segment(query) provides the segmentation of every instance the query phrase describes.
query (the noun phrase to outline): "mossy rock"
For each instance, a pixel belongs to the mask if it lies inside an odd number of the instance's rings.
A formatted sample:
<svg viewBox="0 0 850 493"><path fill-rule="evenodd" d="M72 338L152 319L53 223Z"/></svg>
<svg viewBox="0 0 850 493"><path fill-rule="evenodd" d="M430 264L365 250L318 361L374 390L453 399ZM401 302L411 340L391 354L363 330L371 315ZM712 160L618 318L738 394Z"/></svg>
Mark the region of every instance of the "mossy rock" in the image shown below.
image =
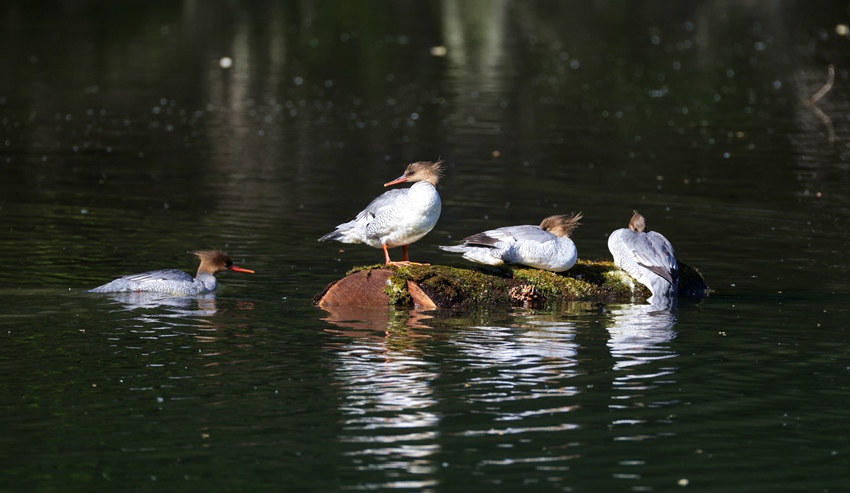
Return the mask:
<svg viewBox="0 0 850 493"><path fill-rule="evenodd" d="M353 268L345 278L330 284L313 299L317 306L328 306L350 304L388 304L401 306L418 305L428 307L459 308L483 305L487 306L516 304L535 307L568 301L584 301L604 303L643 302L650 296L649 290L637 282L609 261L587 261L579 260L573 268L561 274L525 267L511 266L500 268L481 266L458 267L439 265L417 265L388 267L383 264ZM680 295L703 297L709 289L698 271L680 262Z"/></svg>

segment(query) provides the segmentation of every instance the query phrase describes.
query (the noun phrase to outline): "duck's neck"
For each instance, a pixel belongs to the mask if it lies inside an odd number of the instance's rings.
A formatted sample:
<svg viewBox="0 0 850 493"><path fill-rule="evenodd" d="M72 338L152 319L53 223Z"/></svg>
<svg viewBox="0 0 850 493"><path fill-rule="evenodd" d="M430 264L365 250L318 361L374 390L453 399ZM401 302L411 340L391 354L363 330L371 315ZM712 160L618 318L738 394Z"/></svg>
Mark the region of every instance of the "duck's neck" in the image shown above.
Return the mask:
<svg viewBox="0 0 850 493"><path fill-rule="evenodd" d="M214 290L217 286L217 280L215 276L207 272L199 272L195 279L198 283L202 284L205 291L210 291Z"/></svg>

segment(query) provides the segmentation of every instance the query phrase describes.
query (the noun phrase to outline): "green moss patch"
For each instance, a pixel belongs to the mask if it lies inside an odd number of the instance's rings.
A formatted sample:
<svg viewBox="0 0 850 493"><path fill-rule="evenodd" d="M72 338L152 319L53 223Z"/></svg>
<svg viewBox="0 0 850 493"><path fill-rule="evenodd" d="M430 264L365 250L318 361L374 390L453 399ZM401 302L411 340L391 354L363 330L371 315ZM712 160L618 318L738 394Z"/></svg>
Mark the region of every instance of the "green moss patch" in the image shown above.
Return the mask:
<svg viewBox="0 0 850 493"><path fill-rule="evenodd" d="M613 302L643 302L651 295L648 289L633 279L609 261L591 261L579 260L573 268L563 274L518 266L508 266L501 268L481 266L459 267L439 265L415 265L390 267L380 264L353 268L348 274L377 269L389 269L394 272L383 291L389 296L392 305L411 305L412 299L408 290L408 281L413 282L440 307L449 308L469 307L478 305L495 306L522 303L522 295L533 296L535 303L540 302L547 304L580 301L608 303ZM708 289L701 274L695 269L680 263L680 296L704 296Z"/></svg>

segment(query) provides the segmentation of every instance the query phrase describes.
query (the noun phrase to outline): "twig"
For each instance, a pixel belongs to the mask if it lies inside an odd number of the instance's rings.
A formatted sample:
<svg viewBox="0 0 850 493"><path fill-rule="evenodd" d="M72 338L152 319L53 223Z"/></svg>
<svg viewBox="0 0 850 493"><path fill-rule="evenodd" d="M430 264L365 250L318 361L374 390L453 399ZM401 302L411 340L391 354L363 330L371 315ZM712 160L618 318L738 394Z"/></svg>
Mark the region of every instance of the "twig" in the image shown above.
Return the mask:
<svg viewBox="0 0 850 493"><path fill-rule="evenodd" d="M833 144L835 140L835 133L831 118L822 111L817 105L815 104L833 88L835 72L834 67L831 63L828 67L828 78L825 84L813 95L805 100L804 103L817 115L827 128L830 136L828 137L830 144Z"/></svg>
<svg viewBox="0 0 850 493"><path fill-rule="evenodd" d="M830 64L828 67L828 79L821 89L809 98L810 103L813 105L817 103L820 99L830 91L833 86L835 74L834 65Z"/></svg>

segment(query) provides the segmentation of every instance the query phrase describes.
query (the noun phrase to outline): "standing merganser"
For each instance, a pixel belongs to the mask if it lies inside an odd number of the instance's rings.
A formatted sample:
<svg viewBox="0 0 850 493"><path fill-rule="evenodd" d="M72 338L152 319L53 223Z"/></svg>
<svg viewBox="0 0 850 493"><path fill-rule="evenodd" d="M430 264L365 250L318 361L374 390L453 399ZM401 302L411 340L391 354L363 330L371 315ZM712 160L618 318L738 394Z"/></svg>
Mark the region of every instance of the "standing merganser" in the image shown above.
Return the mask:
<svg viewBox="0 0 850 493"><path fill-rule="evenodd" d="M409 165L400 177L384 184L385 187L405 182L414 183L410 188L390 190L377 197L351 221L336 226L336 230L321 237L319 241L338 241L344 243L364 243L375 248L383 248L386 264L410 264L407 246L423 237L434 228L441 212L441 202L436 186L442 175L442 161L436 162L416 162ZM403 262L392 262L387 249L398 246L403 248Z"/></svg>
<svg viewBox="0 0 850 493"><path fill-rule="evenodd" d="M644 216L633 210L633 215L629 223L629 227L616 230L609 236L608 247L614 258L614 263L650 290L653 294L647 301L653 304L667 304L676 300L678 285L678 265L671 243L662 235L656 232L645 232L646 225Z"/></svg>
<svg viewBox="0 0 850 493"><path fill-rule="evenodd" d="M217 286L216 273L228 270L247 273L254 273L254 271L233 265L232 259L224 252L218 250L187 252L199 256L200 262L196 277L178 269L165 269L124 276L89 291L96 293L139 292L150 292L168 294L178 296L189 296L209 292L215 290Z"/></svg>
<svg viewBox="0 0 850 493"><path fill-rule="evenodd" d="M539 226L525 225L504 227L479 233L465 238L460 246L439 246L444 251L463 253L463 257L474 262L495 266L506 264L520 264L548 271L562 272L571 268L577 262L577 248L569 236L579 224L582 213L570 215L555 215L545 218Z"/></svg>

